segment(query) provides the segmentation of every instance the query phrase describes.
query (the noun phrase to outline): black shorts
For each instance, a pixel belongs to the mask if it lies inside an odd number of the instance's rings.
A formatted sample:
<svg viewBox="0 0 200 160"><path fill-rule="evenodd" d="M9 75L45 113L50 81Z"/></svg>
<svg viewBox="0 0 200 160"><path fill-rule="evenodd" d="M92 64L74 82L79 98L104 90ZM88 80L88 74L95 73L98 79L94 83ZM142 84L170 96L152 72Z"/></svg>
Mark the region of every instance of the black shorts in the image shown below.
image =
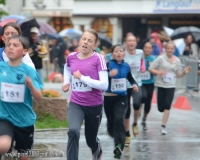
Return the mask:
<svg viewBox="0 0 200 160"><path fill-rule="evenodd" d="M13 125L13 124L8 121L4 120L0 120L0 136L6 135L11 137L12 141L15 141L15 148L18 152L22 152L27 150L32 149L34 137L33 138L34 130L34 125L26 127L17 127Z"/></svg>

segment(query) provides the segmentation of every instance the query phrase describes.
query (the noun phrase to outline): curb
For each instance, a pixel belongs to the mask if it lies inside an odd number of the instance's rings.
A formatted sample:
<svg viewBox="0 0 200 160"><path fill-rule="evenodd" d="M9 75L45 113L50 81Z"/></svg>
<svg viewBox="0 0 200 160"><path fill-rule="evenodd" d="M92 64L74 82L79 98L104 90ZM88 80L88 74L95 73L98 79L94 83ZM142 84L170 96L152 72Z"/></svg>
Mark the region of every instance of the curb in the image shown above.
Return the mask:
<svg viewBox="0 0 200 160"><path fill-rule="evenodd" d="M39 132L50 131L59 131L62 130L60 131L65 130L69 130L69 128L48 128L46 129L35 129L35 132Z"/></svg>
<svg viewBox="0 0 200 160"><path fill-rule="evenodd" d="M45 129L35 129L35 132L39 132L52 131L64 131L64 130L68 131L70 129L68 128L49 128ZM86 127L83 125L82 124L81 129L84 129Z"/></svg>

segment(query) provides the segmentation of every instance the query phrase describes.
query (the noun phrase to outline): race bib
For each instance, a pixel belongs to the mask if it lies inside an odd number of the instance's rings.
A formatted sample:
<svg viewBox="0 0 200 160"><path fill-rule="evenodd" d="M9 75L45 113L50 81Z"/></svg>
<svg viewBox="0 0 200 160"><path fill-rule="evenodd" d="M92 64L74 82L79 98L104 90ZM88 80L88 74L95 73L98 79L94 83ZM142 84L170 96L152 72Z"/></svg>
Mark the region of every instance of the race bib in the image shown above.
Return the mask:
<svg viewBox="0 0 200 160"><path fill-rule="evenodd" d="M114 91L126 91L127 87L126 86L126 78L121 78L119 79L111 79L111 89L112 93Z"/></svg>
<svg viewBox="0 0 200 160"><path fill-rule="evenodd" d="M10 102L14 103L19 102L24 102L25 89L25 85L23 84L16 84L6 83L2 82L1 85L1 100L5 102Z"/></svg>
<svg viewBox="0 0 200 160"><path fill-rule="evenodd" d="M152 77L150 77L150 72L148 71L143 72L145 73L140 73L142 81L143 80L148 80Z"/></svg>
<svg viewBox="0 0 200 160"><path fill-rule="evenodd" d="M163 77L163 81L167 83L172 83L174 79L174 75L172 73L168 73L164 76L161 77Z"/></svg>
<svg viewBox="0 0 200 160"><path fill-rule="evenodd" d="M82 92L92 91L92 88L86 84L82 82L78 79L74 78L74 76L72 76L72 89L73 91ZM90 76L85 76L88 77Z"/></svg>
<svg viewBox="0 0 200 160"><path fill-rule="evenodd" d="M138 63L134 63L130 64L131 70L133 72L140 72L141 63L140 62Z"/></svg>

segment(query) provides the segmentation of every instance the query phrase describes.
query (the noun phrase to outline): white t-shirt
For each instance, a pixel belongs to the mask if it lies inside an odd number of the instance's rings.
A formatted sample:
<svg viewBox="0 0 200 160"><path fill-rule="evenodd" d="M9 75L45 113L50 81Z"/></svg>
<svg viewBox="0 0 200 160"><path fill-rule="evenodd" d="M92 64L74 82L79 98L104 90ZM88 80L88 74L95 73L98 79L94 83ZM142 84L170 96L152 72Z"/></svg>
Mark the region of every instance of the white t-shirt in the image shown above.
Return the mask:
<svg viewBox="0 0 200 160"><path fill-rule="evenodd" d="M22 58L22 62L35 69L35 66L30 57L28 53L26 53L26 55ZM3 50L2 54L2 58L3 56L4 61L9 61L8 57L7 56Z"/></svg>
<svg viewBox="0 0 200 160"><path fill-rule="evenodd" d="M132 76L134 77L138 85L138 86L142 86L142 82L140 73L141 71L141 61L145 59L144 58L143 51L139 49L136 49L136 53L132 55L127 52L127 51L126 49L125 54L124 61L126 62L130 65L131 69ZM128 88L132 88L132 84L131 86L130 83L127 81Z"/></svg>

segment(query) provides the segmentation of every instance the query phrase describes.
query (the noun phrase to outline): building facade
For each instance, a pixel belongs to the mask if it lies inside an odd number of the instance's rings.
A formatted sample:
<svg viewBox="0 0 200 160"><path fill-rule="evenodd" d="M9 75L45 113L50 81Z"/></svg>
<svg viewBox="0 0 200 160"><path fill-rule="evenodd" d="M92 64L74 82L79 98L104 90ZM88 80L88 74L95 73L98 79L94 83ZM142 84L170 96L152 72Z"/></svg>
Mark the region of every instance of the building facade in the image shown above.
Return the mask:
<svg viewBox="0 0 200 160"><path fill-rule="evenodd" d="M89 28L93 28L97 31L105 34L113 40L113 44L122 43L125 36L127 32L131 32L142 39L147 38L151 31L162 30L164 25L174 29L183 26L191 26L189 25L200 27L200 0L24 0L20 2L13 0L9 0L8 9L11 14L16 14L23 13L24 15L29 14L33 15L36 19L50 23L57 31L61 31L63 29L72 27L77 29L84 30ZM13 5L14 2L17 5ZM19 7L21 4L21 8Z"/></svg>

